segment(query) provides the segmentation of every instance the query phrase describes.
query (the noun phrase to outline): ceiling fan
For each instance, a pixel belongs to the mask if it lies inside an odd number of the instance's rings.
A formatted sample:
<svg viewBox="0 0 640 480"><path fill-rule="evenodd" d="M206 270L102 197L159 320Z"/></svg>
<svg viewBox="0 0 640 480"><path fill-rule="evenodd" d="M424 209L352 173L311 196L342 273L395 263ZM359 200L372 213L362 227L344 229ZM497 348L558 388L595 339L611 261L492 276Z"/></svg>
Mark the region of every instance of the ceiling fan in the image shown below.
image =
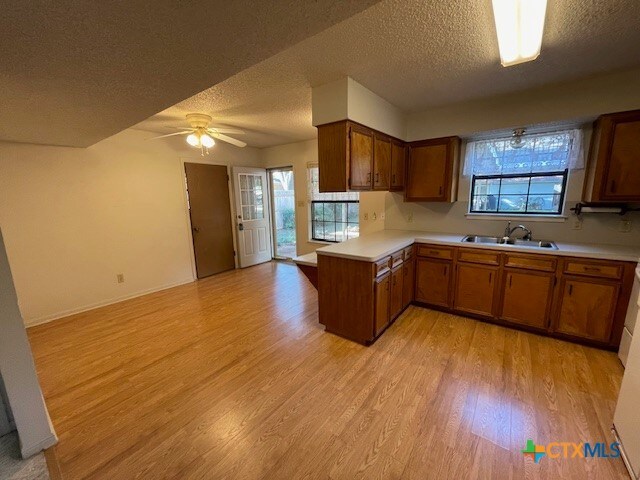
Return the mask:
<svg viewBox="0 0 640 480"><path fill-rule="evenodd" d="M225 134L244 134L244 131L232 128L209 126L213 118L209 115L197 113L186 114L187 121L190 125L190 128L179 132L158 136L152 139L156 139L179 135L187 135L186 142L192 146L201 149L201 155L209 154L209 149L215 145L214 138L231 144L238 147L246 147L246 143L229 136Z"/></svg>

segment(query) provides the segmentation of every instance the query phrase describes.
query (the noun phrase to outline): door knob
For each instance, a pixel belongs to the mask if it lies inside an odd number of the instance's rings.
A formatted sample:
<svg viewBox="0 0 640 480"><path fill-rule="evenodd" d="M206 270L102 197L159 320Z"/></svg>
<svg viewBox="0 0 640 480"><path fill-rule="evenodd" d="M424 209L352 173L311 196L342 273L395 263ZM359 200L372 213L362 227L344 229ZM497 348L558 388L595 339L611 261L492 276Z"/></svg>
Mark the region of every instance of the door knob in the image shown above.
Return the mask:
<svg viewBox="0 0 640 480"><path fill-rule="evenodd" d="M244 227L242 223L239 223L238 226L239 230L242 231L244 230Z"/></svg>
<svg viewBox="0 0 640 480"><path fill-rule="evenodd" d="M194 227L192 228L193 232L198 233L200 232L200 229L198 227Z"/></svg>

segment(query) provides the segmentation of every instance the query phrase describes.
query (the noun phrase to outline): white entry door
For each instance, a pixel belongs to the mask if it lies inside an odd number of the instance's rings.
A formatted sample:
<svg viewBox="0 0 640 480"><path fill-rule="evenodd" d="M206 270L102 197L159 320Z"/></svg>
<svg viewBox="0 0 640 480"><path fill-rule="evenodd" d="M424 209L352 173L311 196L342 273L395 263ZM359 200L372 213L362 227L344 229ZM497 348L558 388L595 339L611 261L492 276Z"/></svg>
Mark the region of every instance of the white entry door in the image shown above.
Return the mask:
<svg viewBox="0 0 640 480"><path fill-rule="evenodd" d="M239 264L241 268L247 267L272 260L271 234L269 208L269 197L267 193L267 175L265 169L245 167L234 167L233 171L236 202L236 224L239 254Z"/></svg>

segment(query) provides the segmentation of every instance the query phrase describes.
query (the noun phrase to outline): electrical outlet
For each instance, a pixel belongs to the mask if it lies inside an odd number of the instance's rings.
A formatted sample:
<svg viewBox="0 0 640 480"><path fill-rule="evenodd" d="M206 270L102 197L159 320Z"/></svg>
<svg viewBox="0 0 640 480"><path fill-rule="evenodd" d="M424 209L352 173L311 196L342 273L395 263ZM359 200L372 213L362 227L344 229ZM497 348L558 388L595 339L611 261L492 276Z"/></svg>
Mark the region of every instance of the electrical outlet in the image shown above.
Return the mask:
<svg viewBox="0 0 640 480"><path fill-rule="evenodd" d="M372 219L374 222L377 218L377 216L376 212L373 212L372 215Z"/></svg>
<svg viewBox="0 0 640 480"><path fill-rule="evenodd" d="M575 230L581 230L583 225L583 221L582 218L578 217L574 217L572 221L572 229Z"/></svg>
<svg viewBox="0 0 640 480"><path fill-rule="evenodd" d="M369 217L367 212L366 211L363 215L363 219L364 221L368 221L368 219Z"/></svg>
<svg viewBox="0 0 640 480"><path fill-rule="evenodd" d="M413 223L413 213L409 213L407 217L408 223Z"/></svg>
<svg viewBox="0 0 640 480"><path fill-rule="evenodd" d="M385 219L385 214L383 211L380 215L380 219L383 220Z"/></svg>
<svg viewBox="0 0 640 480"><path fill-rule="evenodd" d="M624 218L620 220L618 228L620 232L627 233L631 231L632 225L632 224L630 219L624 219Z"/></svg>
<svg viewBox="0 0 640 480"><path fill-rule="evenodd" d="M121 274L117 274L117 283L124 283L124 274L120 273Z"/></svg>

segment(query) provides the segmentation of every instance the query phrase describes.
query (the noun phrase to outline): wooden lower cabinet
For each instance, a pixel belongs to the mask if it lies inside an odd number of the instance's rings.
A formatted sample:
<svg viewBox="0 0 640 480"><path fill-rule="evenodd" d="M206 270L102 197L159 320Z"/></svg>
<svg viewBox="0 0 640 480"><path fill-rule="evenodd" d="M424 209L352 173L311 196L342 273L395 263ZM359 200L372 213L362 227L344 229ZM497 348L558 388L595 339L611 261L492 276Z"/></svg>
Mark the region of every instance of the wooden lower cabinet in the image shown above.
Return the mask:
<svg viewBox="0 0 640 480"><path fill-rule="evenodd" d="M549 321L551 303L553 296L555 274L528 270L505 269L502 282L502 297L499 318L508 322L541 329L546 329Z"/></svg>
<svg viewBox="0 0 640 480"><path fill-rule="evenodd" d="M492 316L494 303L495 292L495 288L497 281L498 267L470 264L458 263L456 271L456 275L454 295L454 308L457 310L474 314L486 316Z"/></svg>
<svg viewBox="0 0 640 480"><path fill-rule="evenodd" d="M614 350L619 346L634 279L637 263L570 257L558 255L506 252L489 249L420 244L414 248L408 247L372 262L360 261L318 254L318 284L319 320L328 331L363 344L371 344L412 301L461 315L468 314L510 326L519 326L553 336Z"/></svg>
<svg viewBox="0 0 640 480"><path fill-rule="evenodd" d="M375 284L375 319L374 330L376 337L388 325L390 317L390 306L391 274L388 273L376 279Z"/></svg>
<svg viewBox="0 0 640 480"><path fill-rule="evenodd" d="M618 300L620 286L609 281L566 276L562 279L560 290L560 297L557 317L553 330L559 333L588 339L600 342L608 342L612 331L616 306Z"/></svg>
<svg viewBox="0 0 640 480"><path fill-rule="evenodd" d="M403 308L406 308L414 299L415 270L415 266L414 259L410 258L403 263L403 291L402 300Z"/></svg>
<svg viewBox="0 0 640 480"><path fill-rule="evenodd" d="M401 264L394 268L391 273L391 284L390 307L390 320L395 318L403 311L403 265Z"/></svg>
<svg viewBox="0 0 640 480"><path fill-rule="evenodd" d="M415 300L419 302L431 305L450 308L450 290L452 262L426 258L417 258L415 270Z"/></svg>

